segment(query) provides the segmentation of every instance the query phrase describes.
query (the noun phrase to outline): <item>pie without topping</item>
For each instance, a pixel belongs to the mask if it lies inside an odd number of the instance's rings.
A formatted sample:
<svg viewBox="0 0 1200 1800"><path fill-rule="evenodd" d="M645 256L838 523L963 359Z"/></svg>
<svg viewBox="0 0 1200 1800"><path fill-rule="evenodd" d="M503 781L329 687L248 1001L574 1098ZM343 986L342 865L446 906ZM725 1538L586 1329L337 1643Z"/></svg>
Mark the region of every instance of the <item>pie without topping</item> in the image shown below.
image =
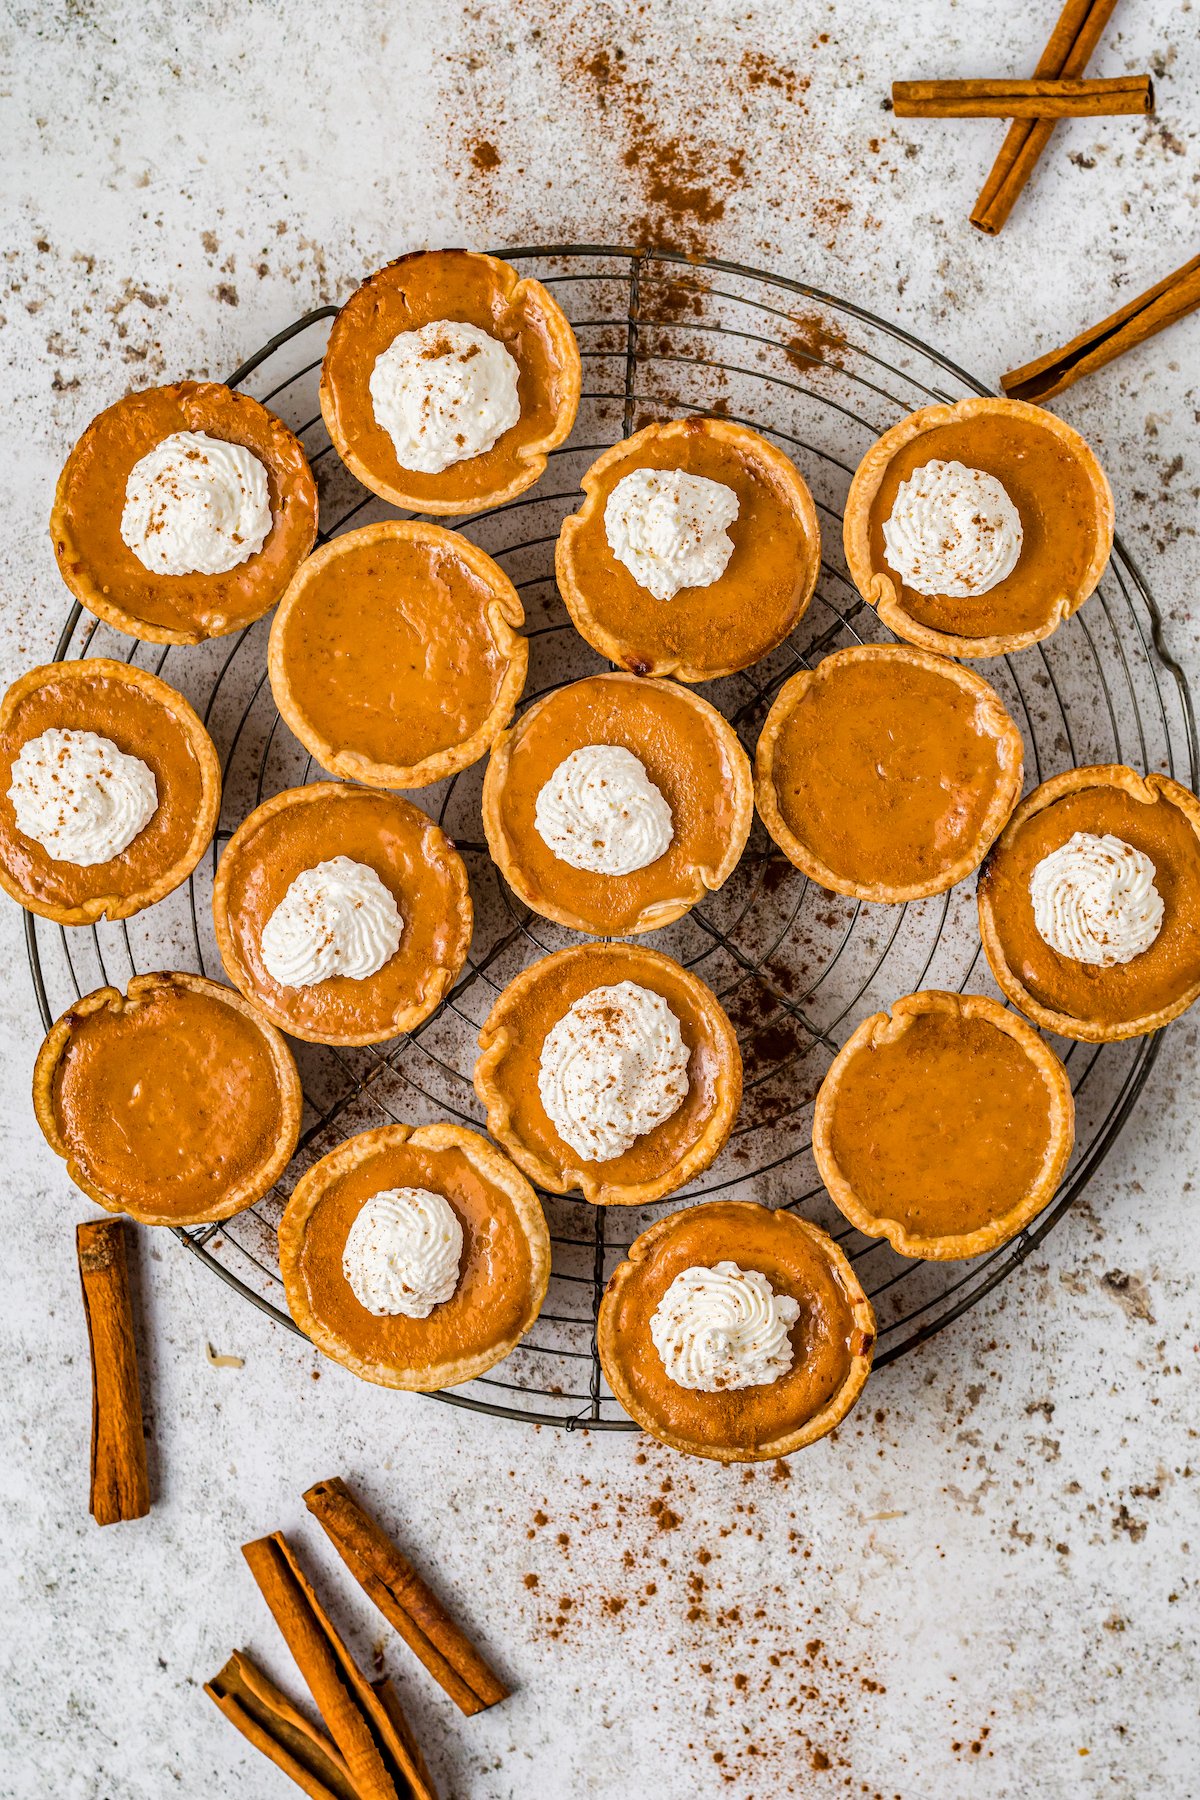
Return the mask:
<svg viewBox="0 0 1200 1800"><path fill-rule="evenodd" d="M541 476L549 453L569 436L579 403L581 380L579 351L567 319L546 288L495 257L461 250L415 252L392 262L369 278L345 303L332 328L322 368L319 402L330 436L342 460L371 491L396 505L431 514L460 515L495 506L523 492ZM401 467L392 438L377 420L369 386L376 361L398 335L438 321L458 321L475 326L502 342L517 364L520 417L488 450L433 474Z"/></svg>
<svg viewBox="0 0 1200 1800"><path fill-rule="evenodd" d="M874 1313L849 1262L827 1234L794 1214L740 1201L719 1201L671 1214L640 1235L610 1280L598 1316L598 1349L606 1377L617 1399L645 1430L678 1450L727 1463L774 1459L810 1444L833 1429L855 1404L869 1371L875 1338ZM669 1377L649 1331L654 1312L674 1279L689 1267L713 1267L724 1259L764 1275L774 1290L798 1301L801 1313L790 1333L794 1359L787 1372L768 1383L709 1393L685 1388Z"/></svg>
<svg viewBox="0 0 1200 1800"><path fill-rule="evenodd" d="M756 753L755 795L762 822L790 861L823 887L872 902L902 902L942 892L973 871L1011 813L1022 789L1023 749L1020 733L992 688L981 677L928 652L902 646L865 646L838 651L787 681L766 718Z"/></svg>
<svg viewBox="0 0 1200 1800"><path fill-rule="evenodd" d="M813 1148L818 1170L832 1198L851 1223L870 1237L886 1237L897 1251L909 1257L942 1260L974 1256L1005 1243L1034 1218L1052 1198L1070 1157L1074 1134L1074 1108L1069 1079L1058 1057L1026 1022L991 999L930 990L906 997L862 1022L835 1059L818 1093L813 1122Z"/></svg>
<svg viewBox="0 0 1200 1800"><path fill-rule="evenodd" d="M493 748L483 789L483 822L491 855L518 897L543 917L595 935L632 935L666 925L724 883L738 862L753 819L749 762L730 724L703 699L674 683L613 673L585 679L550 693L531 707ZM591 745L618 745L634 754L671 810L672 841L663 855L626 875L612 875L579 868L556 855L537 830L536 811L539 793L569 755Z"/></svg>
<svg viewBox="0 0 1200 1800"><path fill-rule="evenodd" d="M486 1109L488 1129L528 1177L556 1194L578 1191L595 1204L643 1204L673 1192L709 1166L728 1140L740 1105L742 1084L741 1058L733 1028L712 991L673 960L643 947L615 943L576 946L547 956L519 975L501 994L480 1033L474 1088ZM688 1053L687 1094L678 1108L619 1155L602 1161L586 1161L563 1140L549 1118L539 1092L539 1071L544 1040L573 1004L596 989L629 982L660 996L678 1021Z"/></svg>
<svg viewBox="0 0 1200 1800"><path fill-rule="evenodd" d="M154 1225L187 1225L227 1218L262 1198L284 1171L297 1144L302 1108L300 1081L284 1038L238 994L202 977L181 973L134 975L124 996L109 986L83 997L57 1021L43 1043L34 1069L33 1094L37 1119L52 1149L66 1160L70 1178L99 1205Z"/></svg>
<svg viewBox="0 0 1200 1800"><path fill-rule="evenodd" d="M850 573L859 591L896 635L929 650L964 658L1003 655L1045 638L1077 610L1095 589L1107 564L1113 540L1113 501L1107 480L1093 452L1079 434L1046 410L1023 402L983 397L922 409L893 426L868 450L852 481L844 512L844 545ZM998 479L1020 515L1024 541L1014 570L977 598L925 595L904 584L888 563L883 529L892 514L900 484L932 461L955 462Z"/></svg>
<svg viewBox="0 0 1200 1800"><path fill-rule="evenodd" d="M313 545L317 524L317 490L299 439L277 418L255 400L220 383L188 382L134 392L99 414L74 447L59 479L51 519L51 535L63 580L85 608L122 631L153 642L192 644L239 629L264 615L279 598ZM128 478L135 464L164 439L180 432L196 432L246 447L266 468L272 527L261 550L222 574L165 575L149 571L122 539L121 526Z"/></svg>
<svg viewBox="0 0 1200 1800"><path fill-rule="evenodd" d="M436 1009L461 969L471 938L472 912L464 863L440 829L420 810L402 797L331 783L286 790L253 811L233 835L218 866L212 899L216 934L226 972L237 987L281 1029L308 1041L351 1045L377 1043L415 1028ZM263 929L299 874L340 855L374 870L395 901L403 926L399 947L376 973L361 979L338 975L306 986L283 986L271 976L262 954Z"/></svg>
<svg viewBox="0 0 1200 1800"><path fill-rule="evenodd" d="M695 417L650 425L604 452L583 477L584 506L564 520L556 550L556 572L560 590L577 630L603 656L638 675L675 676L686 682L704 682L750 666L781 642L798 622L811 600L820 564L819 523L809 487L789 459L755 431L722 419ZM605 507L617 484L634 470L678 470L722 484L736 493L739 513L727 530L735 548L722 574L708 585L684 588L668 601L655 598L614 554L606 534Z"/></svg>
<svg viewBox="0 0 1200 1800"><path fill-rule="evenodd" d="M1200 996L1200 801L1187 789L1160 773L1142 776L1122 765L1073 769L1044 783L1022 802L984 863L978 889L979 919L984 950L997 982L1012 1002L1037 1023L1066 1037L1092 1042L1113 1041L1157 1029L1184 1011ZM1078 832L1114 836L1149 858L1163 906L1162 926L1152 945L1130 961L1106 966L1081 962L1058 952L1043 939L1035 923L1029 885L1036 866Z"/></svg>
<svg viewBox="0 0 1200 1800"><path fill-rule="evenodd" d="M340 1144L306 1172L294 1190L278 1229L281 1269L291 1314L319 1349L365 1379L391 1387L431 1391L465 1382L487 1370L511 1351L534 1322L544 1299L550 1272L550 1240L542 1210L532 1188L509 1160L478 1134L451 1124L418 1127L395 1125L363 1133ZM343 1255L351 1226L372 1196L397 1188L419 1188L445 1197L464 1233L459 1278L454 1295L422 1319L396 1314L376 1315L361 1305L343 1270Z"/></svg>
<svg viewBox="0 0 1200 1800"><path fill-rule="evenodd" d="M505 574L486 553L457 533L435 525L398 521L377 524L335 538L309 558L283 598L271 626L267 665L276 705L298 739L330 773L378 787L417 789L464 769L484 755L510 720L524 684L529 648L517 629L525 620L519 597Z"/></svg>
<svg viewBox="0 0 1200 1800"><path fill-rule="evenodd" d="M101 918L126 919L170 893L192 873L212 838L221 801L220 761L206 731L189 703L159 677L113 659L88 658L36 667L17 679L0 704L0 885L26 909L64 924L89 924ZM150 820L121 852L106 862L84 866L53 858L42 845L20 831L9 795L15 760L25 745L52 729L92 732L114 743L120 752L137 757L153 772L158 804Z"/></svg>

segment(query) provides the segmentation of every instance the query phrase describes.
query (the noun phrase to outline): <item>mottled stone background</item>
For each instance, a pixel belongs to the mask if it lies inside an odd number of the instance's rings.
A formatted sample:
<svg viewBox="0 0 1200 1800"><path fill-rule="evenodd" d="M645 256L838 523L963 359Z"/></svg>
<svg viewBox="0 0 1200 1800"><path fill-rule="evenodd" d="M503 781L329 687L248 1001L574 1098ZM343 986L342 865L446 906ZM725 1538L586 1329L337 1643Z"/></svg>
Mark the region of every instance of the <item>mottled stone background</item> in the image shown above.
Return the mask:
<svg viewBox="0 0 1200 1800"><path fill-rule="evenodd" d="M445 1792L466 1800L867 1794L915 1800L1151 1795L1184 1800L1200 1791L1195 1576L1197 1434L1196 1023L1175 1027L1139 1109L1101 1175L1031 1264L965 1320L877 1379L845 1429L783 1470L719 1471L619 1437L543 1435L360 1385L241 1304L167 1237L143 1236L141 1279L156 1507L148 1521L99 1533L86 1515L87 1365L71 1228L87 1210L35 1133L26 1088L38 1033L15 908L5 907L1 1306L4 1554L0 1562L0 1793L26 1800L190 1800L285 1793L205 1700L200 1685L239 1643L293 1675L237 1551L242 1539L284 1525L333 1582L356 1648L397 1675ZM1002 129L993 123L895 124L883 103L893 76L1031 72L1056 0L867 0L617 5L588 0L238 5L209 0L169 9L114 0L8 1L3 34L4 514L0 570L3 679L50 652L66 605L45 535L54 477L77 430L129 385L227 370L273 330L399 251L428 244L662 238L774 268L855 298L929 338L989 381L1108 311L1195 252L1200 173L1198 9L1124 0L1093 70L1155 72L1156 116L1063 126L1002 238L985 241L965 221ZM1093 440L1111 472L1121 528L1161 600L1173 648L1200 680L1195 519L1200 479L1200 318L1069 393L1058 409ZM311 1479L347 1473L430 1567L519 1690L504 1708L464 1723L333 1569L298 1500Z"/></svg>

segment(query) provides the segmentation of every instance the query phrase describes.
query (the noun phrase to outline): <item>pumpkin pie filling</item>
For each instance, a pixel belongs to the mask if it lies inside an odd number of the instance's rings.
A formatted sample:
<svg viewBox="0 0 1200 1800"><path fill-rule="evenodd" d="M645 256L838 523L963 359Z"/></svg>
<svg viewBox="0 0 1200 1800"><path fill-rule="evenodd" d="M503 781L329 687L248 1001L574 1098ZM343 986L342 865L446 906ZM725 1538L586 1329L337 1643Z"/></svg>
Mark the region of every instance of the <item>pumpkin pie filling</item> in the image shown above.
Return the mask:
<svg viewBox="0 0 1200 1800"><path fill-rule="evenodd" d="M785 1454L827 1433L850 1410L867 1376L874 1339L874 1315L848 1262L824 1232L791 1214L744 1202L728 1201L703 1204L660 1221L638 1239L610 1281L600 1312L599 1348L606 1375L618 1399L647 1430L678 1449L724 1461L756 1460ZM729 1264L763 1275L775 1294L792 1298L799 1310L790 1332L791 1367L766 1383L706 1392L681 1385L669 1375L650 1328L671 1284L687 1271Z"/></svg>
<svg viewBox="0 0 1200 1800"><path fill-rule="evenodd" d="M508 1352L534 1321L545 1293L550 1263L549 1238L536 1196L508 1160L475 1133L451 1126L388 1127L347 1140L309 1170L295 1189L279 1230L281 1266L292 1313L321 1349L367 1379L393 1386L434 1388L469 1379ZM418 1189L444 1197L463 1232L458 1279L453 1295L422 1318L374 1313L360 1302L342 1264L352 1225L372 1197L395 1189Z"/></svg>
<svg viewBox="0 0 1200 1800"><path fill-rule="evenodd" d="M516 632L525 617L514 588L490 557L456 533L434 526L397 522L371 526L335 539L310 558L289 590L272 624L267 662L276 703L295 735L329 772L377 786L425 786L478 760L509 720L524 682L528 645Z"/></svg>
<svg viewBox="0 0 1200 1800"><path fill-rule="evenodd" d="M586 679L554 692L529 709L493 751L484 785L484 824L493 857L520 898L544 917L599 935L627 935L666 924L727 879L744 846L752 816L748 762L731 727L707 702L675 684L616 673ZM633 755L669 809L671 838L666 850L644 866L620 875L571 866L546 842L538 825L539 797L568 758L593 746L621 746Z"/></svg>
<svg viewBox="0 0 1200 1800"><path fill-rule="evenodd" d="M310 1041L356 1044L378 1042L413 1028L432 1013L462 968L471 937L472 913L464 864L443 834L422 811L401 797L326 782L281 793L252 812L232 837L219 864L213 899L217 937L228 976L280 1028ZM294 987L274 979L263 953L264 930L298 877L339 856L375 873L396 904L401 928L398 946L376 972L362 978L340 974Z"/></svg>
<svg viewBox="0 0 1200 1800"><path fill-rule="evenodd" d="M1116 1038L1155 1028L1178 1014L1200 994L1200 804L1190 792L1162 775L1141 776L1117 765L1071 771L1045 784L1022 804L983 868L979 893L981 933L992 970L1009 997L1041 1023L1070 1036L1091 1039ZM1148 858L1162 906L1161 925L1148 948L1124 962L1090 963L1062 953L1044 939L1035 921L1031 887L1037 867L1079 833L1116 839Z"/></svg>
<svg viewBox="0 0 1200 1800"><path fill-rule="evenodd" d="M583 477L584 505L564 521L555 555L559 586L577 629L600 653L636 674L673 675L686 682L701 682L745 668L776 646L796 625L811 599L820 562L819 524L809 489L787 457L751 430L719 419L690 418L649 426L605 452ZM606 523L607 504L621 480L640 470L675 471L720 484L736 496L737 514L727 530L734 546L722 573L706 585L683 588L670 599L656 599L611 548Z"/></svg>
<svg viewBox="0 0 1200 1800"><path fill-rule="evenodd" d="M0 885L29 910L71 925L128 917L170 892L191 874L213 834L220 802L220 767L213 745L192 707L160 678L112 659L91 658L32 669L16 681L0 706ZM120 853L103 862L83 864L56 858L40 842L20 831L10 793L15 764L23 749L46 733L60 731L97 734L123 754L140 759L153 776L158 801L149 819Z"/></svg>
<svg viewBox="0 0 1200 1800"><path fill-rule="evenodd" d="M55 1025L40 1051L34 1077L35 1106L44 1132L77 1184L100 1204L153 1224L188 1224L224 1218L263 1197L287 1165L298 1137L302 1101L294 1063L282 1039L239 996L201 977L159 974L133 977L126 997L109 987L85 997Z"/></svg>
<svg viewBox="0 0 1200 1800"><path fill-rule="evenodd" d="M1057 1057L1024 1021L986 998L928 992L907 997L862 1023L834 1061L818 1094L812 1138L818 1169L835 1202L857 1228L872 1236L885 1236L905 1255L943 1259L972 1255L1007 1241L1049 1201L1066 1166L1073 1140L1073 1104L1067 1075Z"/></svg>
<svg viewBox="0 0 1200 1800"><path fill-rule="evenodd" d="M904 901L940 892L973 871L1004 824L1020 794L1023 760L1021 736L994 691L981 678L935 655L903 646L860 646L831 654L812 671L801 671L782 688L763 727L756 759L756 795L763 822L791 860L821 885L868 900Z"/></svg>
<svg viewBox="0 0 1200 1800"><path fill-rule="evenodd" d="M119 629L152 641L192 644L239 629L262 616L277 601L312 546L317 526L316 486L298 438L258 402L219 383L181 382L131 394L99 415L76 444L59 479L51 521L51 533L62 578L84 606ZM146 567L121 534L127 484L134 467L160 444L180 433L198 433L246 449L265 471L271 524L262 548L222 573L163 574Z"/></svg>

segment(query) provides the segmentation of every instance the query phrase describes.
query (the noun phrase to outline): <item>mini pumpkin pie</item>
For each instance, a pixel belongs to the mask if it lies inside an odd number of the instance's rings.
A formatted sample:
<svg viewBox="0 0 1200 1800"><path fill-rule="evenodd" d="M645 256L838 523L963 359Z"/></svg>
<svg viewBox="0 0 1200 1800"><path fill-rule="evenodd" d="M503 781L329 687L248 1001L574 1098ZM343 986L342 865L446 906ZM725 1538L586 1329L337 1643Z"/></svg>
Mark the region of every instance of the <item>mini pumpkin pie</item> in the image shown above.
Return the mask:
<svg viewBox="0 0 1200 1800"><path fill-rule="evenodd" d="M720 1201L673 1213L641 1234L613 1275L600 1306L597 1343L604 1371L616 1398L645 1430L679 1451L728 1463L778 1458L813 1442L831 1431L853 1407L868 1376L875 1339L874 1313L848 1260L824 1231L791 1213L740 1201Z"/></svg>
<svg viewBox="0 0 1200 1800"><path fill-rule="evenodd" d="M422 522L379 523L335 538L307 559L271 621L267 666L276 705L294 734L328 772L377 787L420 788L464 769L484 755L510 720L524 685L529 647L517 629L525 620L519 597L505 574L487 554L456 532Z"/></svg>
<svg viewBox="0 0 1200 1800"><path fill-rule="evenodd" d="M278 1229L281 1270L293 1318L321 1350L365 1379L390 1387L431 1391L469 1381L508 1355L533 1324L545 1299L552 1247L537 1195L511 1162L477 1133L447 1123L420 1127L398 1124L359 1134L342 1143L308 1170L296 1186Z"/></svg>
<svg viewBox="0 0 1200 1800"><path fill-rule="evenodd" d="M1095 455L1079 434L1043 408L1018 401L983 397L923 409L898 422L869 449L852 480L844 512L844 545L850 573L859 591L896 635L927 649L966 658L1006 654L1046 638L1091 595L1104 572L1112 546L1114 518L1111 490Z"/></svg>
<svg viewBox="0 0 1200 1800"><path fill-rule="evenodd" d="M757 748L755 786L758 810L770 834L792 863L822 887L870 901L899 903L942 892L973 872L1016 805L1022 785L1023 751L1021 735L994 691L982 678L937 655L904 646L855 646L827 656L814 670L802 670L784 685L767 716Z"/></svg>
<svg viewBox="0 0 1200 1800"><path fill-rule="evenodd" d="M583 476L584 505L563 522L556 550L557 582L577 630L603 656L638 675L674 675L684 682L702 682L746 668L780 643L796 625L811 600L820 564L819 523L810 490L790 460L758 433L728 420L692 417L649 426L604 452Z"/></svg>
<svg viewBox="0 0 1200 1800"><path fill-rule="evenodd" d="M1005 1243L1032 1220L1052 1198L1068 1161L1074 1140L1074 1106L1067 1070L1027 1022L990 998L929 990L899 999L890 1010L865 1019L835 1058L818 1093L813 1122L813 1148L819 1172L832 1198L851 1223L870 1237L886 1237L897 1251L912 1258L944 1260L975 1256Z"/></svg>
<svg viewBox="0 0 1200 1800"><path fill-rule="evenodd" d="M88 658L36 667L17 679L0 704L0 885L27 910L67 925L128 918L174 890L192 873L213 835L220 805L220 766L214 746L191 705L161 678L117 660Z"/></svg>
<svg viewBox="0 0 1200 1800"><path fill-rule="evenodd" d="M298 1140L303 1101L296 1067L284 1039L241 996L205 978L181 972L134 975L125 994L106 986L77 1001L52 1028L38 1053L32 1092L37 1119L52 1149L66 1160L70 1178L99 1205L153 1225L181 1226L224 1219L262 1199L286 1168Z"/></svg>
<svg viewBox="0 0 1200 1800"><path fill-rule="evenodd" d="M1094 1042L1117 1040L1154 1030L1178 1016L1200 996L1200 801L1187 789L1160 773L1143 776L1122 765L1073 769L1046 782L1023 801L983 866L978 891L980 931L987 959L1002 990L1031 1020L1066 1037Z"/></svg>
<svg viewBox="0 0 1200 1800"><path fill-rule="evenodd" d="M544 917L597 936L643 933L673 921L730 876L745 845L753 815L750 765L733 729L709 703L676 683L613 673L585 679L550 693L531 707L493 749L483 788L483 822L491 855L520 899Z"/></svg>
<svg viewBox="0 0 1200 1800"><path fill-rule="evenodd" d="M495 506L520 494L541 476L550 452L568 437L575 419L581 391L580 356L571 326L547 288L495 257L459 250L416 252L392 262L369 278L345 303L332 328L322 368L319 403L331 438L342 460L371 491L396 505L425 513L459 515Z"/></svg>
<svg viewBox="0 0 1200 1800"><path fill-rule="evenodd" d="M133 393L99 414L76 444L59 478L51 519L51 533L60 572L71 591L87 610L126 633L155 642L192 644L239 629L259 618L278 600L315 541L318 493L302 447L292 431L258 402L219 383L186 381Z"/></svg>
<svg viewBox="0 0 1200 1800"><path fill-rule="evenodd" d="M233 835L219 864L212 898L216 934L226 972L241 992L283 1030L308 1041L351 1045L376 1043L413 1029L435 1011L462 967L471 938L472 910L464 865L447 838L423 812L402 797L330 782L285 791L256 808Z"/></svg>
<svg viewBox="0 0 1200 1800"><path fill-rule="evenodd" d="M643 947L615 943L576 946L547 956L523 972L502 992L480 1034L474 1086L487 1111L487 1128L531 1179L557 1194L578 1191L595 1204L644 1204L664 1197L709 1167L729 1138L742 1097L742 1062L733 1028L712 991L673 960Z"/></svg>

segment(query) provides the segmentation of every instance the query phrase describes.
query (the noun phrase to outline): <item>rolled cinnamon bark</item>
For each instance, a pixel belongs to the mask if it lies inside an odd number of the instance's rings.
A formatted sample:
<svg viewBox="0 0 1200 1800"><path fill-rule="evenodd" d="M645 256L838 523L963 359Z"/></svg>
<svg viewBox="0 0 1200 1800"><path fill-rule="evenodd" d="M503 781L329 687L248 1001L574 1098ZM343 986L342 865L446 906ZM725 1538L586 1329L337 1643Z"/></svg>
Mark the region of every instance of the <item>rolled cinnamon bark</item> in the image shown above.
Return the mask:
<svg viewBox="0 0 1200 1800"><path fill-rule="evenodd" d="M897 118L1005 117L1017 119L1047 119L1148 114L1153 108L1153 84L1149 75L1086 80L1048 79L1015 80L993 79L921 80L893 83L892 94L893 110Z"/></svg>
<svg viewBox="0 0 1200 1800"><path fill-rule="evenodd" d="M1095 371L1200 307L1200 257L1196 257L1122 308L1061 347L1001 377L1000 386L1009 397L1041 403L1061 393L1080 378Z"/></svg>
<svg viewBox="0 0 1200 1800"><path fill-rule="evenodd" d="M118 1218L79 1223L75 1235L90 1349L93 1389L89 1510L100 1526L143 1517L151 1507L127 1258L125 1224Z"/></svg>

